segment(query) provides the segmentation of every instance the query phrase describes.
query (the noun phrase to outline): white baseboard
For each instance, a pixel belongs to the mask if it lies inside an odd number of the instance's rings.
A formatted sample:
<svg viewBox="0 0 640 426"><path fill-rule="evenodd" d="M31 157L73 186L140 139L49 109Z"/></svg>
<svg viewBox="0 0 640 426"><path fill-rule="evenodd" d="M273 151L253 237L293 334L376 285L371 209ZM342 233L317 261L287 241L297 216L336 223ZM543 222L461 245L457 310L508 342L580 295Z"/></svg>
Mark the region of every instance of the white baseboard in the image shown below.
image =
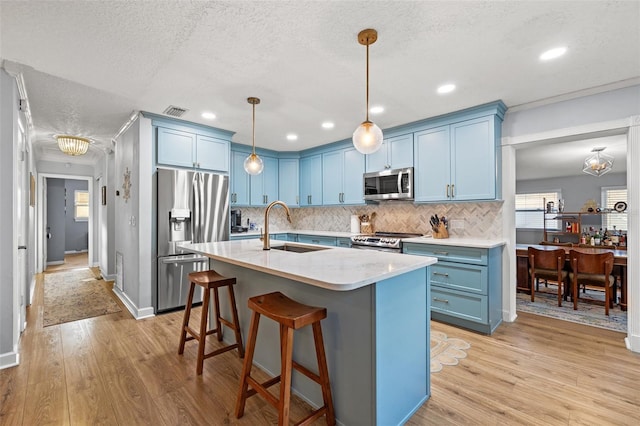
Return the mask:
<svg viewBox="0 0 640 426"><path fill-rule="evenodd" d="M114 286L113 291L116 295L123 303L136 320L138 320L155 316L153 307L139 308L135 305L127 295Z"/></svg>
<svg viewBox="0 0 640 426"><path fill-rule="evenodd" d="M0 354L0 370L3 369L13 367L19 365L19 354L16 349L14 352L10 352L2 354Z"/></svg>
<svg viewBox="0 0 640 426"><path fill-rule="evenodd" d="M627 349L634 352L640 352L640 335L633 335L629 334L625 339L625 344Z"/></svg>
<svg viewBox="0 0 640 426"><path fill-rule="evenodd" d="M87 253L88 253L88 249L84 249L82 250L72 250L66 251L63 253L68 254Z"/></svg>
<svg viewBox="0 0 640 426"><path fill-rule="evenodd" d="M50 261L52 262L47 262L47 266L51 266L64 264L66 262L62 261Z"/></svg>

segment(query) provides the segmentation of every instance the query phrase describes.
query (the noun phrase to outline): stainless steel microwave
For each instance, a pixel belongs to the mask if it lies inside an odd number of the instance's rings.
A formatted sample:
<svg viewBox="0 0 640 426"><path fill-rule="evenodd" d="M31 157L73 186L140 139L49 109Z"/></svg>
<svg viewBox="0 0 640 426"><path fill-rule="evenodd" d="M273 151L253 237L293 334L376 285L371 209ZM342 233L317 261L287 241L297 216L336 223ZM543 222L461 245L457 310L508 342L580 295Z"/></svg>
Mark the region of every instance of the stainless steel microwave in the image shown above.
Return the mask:
<svg viewBox="0 0 640 426"><path fill-rule="evenodd" d="M367 173L363 174L364 190L364 200L378 201L383 200L411 200L414 198L413 181L413 167L407 168L383 170L384 171Z"/></svg>

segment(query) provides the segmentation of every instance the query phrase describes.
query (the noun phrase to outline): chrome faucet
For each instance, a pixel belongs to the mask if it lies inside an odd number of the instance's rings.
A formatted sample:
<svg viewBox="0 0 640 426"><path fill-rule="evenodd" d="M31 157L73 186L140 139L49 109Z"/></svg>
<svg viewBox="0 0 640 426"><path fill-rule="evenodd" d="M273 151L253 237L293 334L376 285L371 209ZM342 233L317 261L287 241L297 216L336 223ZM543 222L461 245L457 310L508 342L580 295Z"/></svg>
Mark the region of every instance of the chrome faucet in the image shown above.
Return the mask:
<svg viewBox="0 0 640 426"><path fill-rule="evenodd" d="M261 239L263 239L263 250L270 250L269 225L269 215L270 211L273 206L278 204L282 206L285 210L287 215L287 218L290 223L292 222L290 212L290 210L286 204L283 201L277 200L269 204L265 210L264 225L264 234L261 235Z"/></svg>

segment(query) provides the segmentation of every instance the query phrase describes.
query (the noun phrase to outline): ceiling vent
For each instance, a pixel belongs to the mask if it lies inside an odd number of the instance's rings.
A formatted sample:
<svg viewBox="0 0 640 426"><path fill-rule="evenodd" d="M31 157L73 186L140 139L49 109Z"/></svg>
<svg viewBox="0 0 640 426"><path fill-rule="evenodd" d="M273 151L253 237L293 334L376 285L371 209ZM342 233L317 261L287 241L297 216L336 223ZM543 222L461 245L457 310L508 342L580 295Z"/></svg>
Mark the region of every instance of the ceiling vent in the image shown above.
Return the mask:
<svg viewBox="0 0 640 426"><path fill-rule="evenodd" d="M163 110L163 114L164 114L175 117L180 117L185 114L188 110L186 109L170 105L167 109Z"/></svg>

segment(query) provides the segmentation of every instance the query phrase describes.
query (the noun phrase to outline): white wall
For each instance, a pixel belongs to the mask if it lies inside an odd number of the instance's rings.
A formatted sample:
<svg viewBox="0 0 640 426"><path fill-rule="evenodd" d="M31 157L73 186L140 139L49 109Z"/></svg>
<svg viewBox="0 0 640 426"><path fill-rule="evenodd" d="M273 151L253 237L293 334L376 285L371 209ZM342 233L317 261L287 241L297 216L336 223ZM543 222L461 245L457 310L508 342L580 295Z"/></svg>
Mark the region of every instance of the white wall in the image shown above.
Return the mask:
<svg viewBox="0 0 640 426"><path fill-rule="evenodd" d="M153 315L153 306L152 293L155 282L155 259L153 247L155 239L153 196L153 156L151 120L141 116L116 140L115 155L115 186L120 195L115 198L115 251L123 255L123 293L117 293L135 317L140 318ZM125 199L123 186L125 173L130 171L130 198Z"/></svg>
<svg viewBox="0 0 640 426"><path fill-rule="evenodd" d="M17 249L14 234L14 187L17 183L14 176L14 137L17 125L17 104L19 97L15 80L0 68L0 201L0 255L0 368L11 366L18 362L16 322L19 303L16 299L16 289L14 285L14 261Z"/></svg>
<svg viewBox="0 0 640 426"><path fill-rule="evenodd" d="M97 225L98 265L103 276L108 280L115 280L115 175L114 171L115 163L115 154L111 152L106 154L97 167L96 193L98 194L98 202L95 209L97 220ZM102 187L106 185L106 205L102 205Z"/></svg>

